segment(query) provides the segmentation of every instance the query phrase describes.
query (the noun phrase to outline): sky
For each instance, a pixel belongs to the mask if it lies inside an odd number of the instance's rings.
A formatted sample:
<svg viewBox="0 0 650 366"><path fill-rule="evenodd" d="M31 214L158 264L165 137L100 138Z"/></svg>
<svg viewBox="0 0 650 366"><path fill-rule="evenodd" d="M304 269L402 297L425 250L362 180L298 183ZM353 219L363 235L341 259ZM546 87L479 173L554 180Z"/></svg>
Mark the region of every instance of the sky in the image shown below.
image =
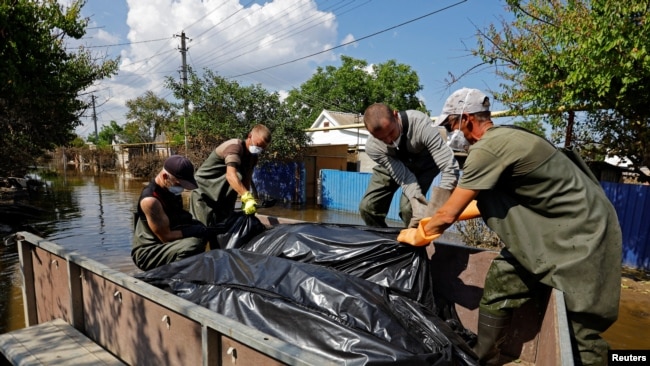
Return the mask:
<svg viewBox="0 0 650 366"><path fill-rule="evenodd" d="M489 90L499 90L500 81L489 68L481 68L465 76L456 84L449 86L450 74L461 75L481 62L468 51L476 46L476 31L510 18L503 0L227 0L87 0L81 15L89 19L87 34L79 41L69 42L68 47L85 46L99 59L119 57L119 72L114 76L97 82L86 91L88 98L94 94L98 131L113 120L122 125L127 121L125 103L150 91L163 98L175 100L163 82L167 76L180 81L182 60L180 35L184 32L187 38L186 64L198 72L207 68L221 76L245 85L258 84L272 92L277 91L282 97L311 78L319 67L340 66L342 54L377 65L392 60L409 66L418 74L422 88L418 96L424 102L432 117L439 114L445 100L453 91L462 87L478 88L490 95ZM96 131L91 107L82 118L83 125L77 128L77 133L85 138ZM497 101L492 102L492 111L503 110Z"/></svg>

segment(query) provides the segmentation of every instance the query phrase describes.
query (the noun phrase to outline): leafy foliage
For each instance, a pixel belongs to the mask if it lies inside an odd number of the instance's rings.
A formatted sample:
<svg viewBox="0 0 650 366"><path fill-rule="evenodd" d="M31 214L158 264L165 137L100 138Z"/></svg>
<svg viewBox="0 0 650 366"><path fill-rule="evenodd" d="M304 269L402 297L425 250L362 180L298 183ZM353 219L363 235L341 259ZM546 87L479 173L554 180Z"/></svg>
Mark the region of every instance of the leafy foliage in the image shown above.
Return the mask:
<svg viewBox="0 0 650 366"><path fill-rule="evenodd" d="M245 139L253 126L259 123L266 125L272 132L272 142L261 156L261 161L289 161L297 159L308 142L308 138L294 116L290 115L285 105L281 100L278 93L270 93L259 85L243 86L234 81L229 81L210 70L205 70L201 77L191 69L188 76L188 86L169 78L168 85L174 92L176 98L181 99L185 96L192 107L187 120L188 139L193 143L195 149L204 150L205 154L200 161L207 158L207 154L219 144L231 138ZM174 130L180 132L184 126L179 121Z"/></svg>
<svg viewBox="0 0 650 366"><path fill-rule="evenodd" d="M119 136L127 143L149 143L154 142L155 138L165 131L169 131L170 127L177 123L177 109L174 104L164 99L157 96L151 91L147 91L144 95L132 100L128 100L126 104L128 111L126 115L128 121L123 128Z"/></svg>
<svg viewBox="0 0 650 366"><path fill-rule="evenodd" d="M339 68L330 65L324 68L319 67L314 75L298 89L291 90L286 101L293 114L297 116L300 124L303 128L309 128L323 110L332 110L342 112L363 114L366 108L371 104L377 102L382 102L396 109L416 109L426 112L425 108L415 94L422 89L416 72L411 69L409 65L398 64L393 59L382 64L370 65L365 61L346 56L341 56L342 64Z"/></svg>
<svg viewBox="0 0 650 366"><path fill-rule="evenodd" d="M17 175L24 174L28 166L47 149L67 143L74 137L73 130L80 123L79 117L88 106L88 102L80 99L80 93L95 81L114 74L117 69L117 60L96 60L88 50L80 48L74 53L66 52L65 41L70 38L79 39L85 34L87 21L80 18L80 11L85 1L73 1L66 9L54 0L33 1L29 0L0 1L0 131L0 154L4 157L0 163L0 175Z"/></svg>
<svg viewBox="0 0 650 366"><path fill-rule="evenodd" d="M648 18L649 0L627 0L616 1L600 0L550 0L532 0L528 1L508 0L509 8L514 15L514 22L501 21L500 31L494 24L478 33L479 43L473 53L481 57L483 62L494 66L495 72L505 81L500 85L502 92L492 92L495 97L521 113L543 113L555 131L566 130L565 141L588 147L592 154L626 156L638 166L650 166L650 151L647 146L650 135L650 105L646 102L650 97L650 23Z"/></svg>
<svg viewBox="0 0 650 366"><path fill-rule="evenodd" d="M112 120L108 125L104 125L101 129L98 134L97 140L94 135L88 136L87 140L99 146L110 146L115 140L120 138L123 133L124 129L122 126L118 125L116 121Z"/></svg>

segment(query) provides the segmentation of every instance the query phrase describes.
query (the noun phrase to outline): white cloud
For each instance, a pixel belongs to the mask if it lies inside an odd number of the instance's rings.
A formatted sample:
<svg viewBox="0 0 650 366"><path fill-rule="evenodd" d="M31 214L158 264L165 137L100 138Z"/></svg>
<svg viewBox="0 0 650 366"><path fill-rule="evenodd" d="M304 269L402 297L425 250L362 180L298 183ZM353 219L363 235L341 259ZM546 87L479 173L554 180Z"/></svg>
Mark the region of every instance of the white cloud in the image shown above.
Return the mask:
<svg viewBox="0 0 650 366"><path fill-rule="evenodd" d="M105 108L111 110L111 118L100 118L105 124L112 118L121 124L125 122L125 102L151 90L158 95L170 97L170 91L164 88L164 78L170 76L179 80L181 67L180 35L183 30L187 37L187 64L199 73L207 68L224 77L233 77L244 85L259 84L271 91L278 91L283 95L309 78L319 64L335 61L340 57L331 51L322 52L337 43L337 22L334 14L318 10L315 0L277 0L245 7L237 0L205 0L201 2L194 0L126 0L128 11L126 18L128 33L122 36L127 39L119 41L119 36L105 31L97 31L93 39L98 44L125 42L131 43L120 49L120 69L118 75L95 86L96 90L109 90L104 97L107 101ZM320 52L324 53L294 62L290 61ZM270 68L268 67L286 63L286 65ZM115 58L117 50L112 49Z"/></svg>
<svg viewBox="0 0 650 366"><path fill-rule="evenodd" d="M119 42L120 42L120 40L119 35L113 34L106 31L102 29L98 29L94 35L93 37L98 41L107 44L115 44Z"/></svg>
<svg viewBox="0 0 650 366"><path fill-rule="evenodd" d="M356 42L353 41L355 41L355 37L351 34L347 34L341 42L342 45L346 45L345 48L350 47L358 48L358 43ZM355 43L350 43L353 42L354 42Z"/></svg>

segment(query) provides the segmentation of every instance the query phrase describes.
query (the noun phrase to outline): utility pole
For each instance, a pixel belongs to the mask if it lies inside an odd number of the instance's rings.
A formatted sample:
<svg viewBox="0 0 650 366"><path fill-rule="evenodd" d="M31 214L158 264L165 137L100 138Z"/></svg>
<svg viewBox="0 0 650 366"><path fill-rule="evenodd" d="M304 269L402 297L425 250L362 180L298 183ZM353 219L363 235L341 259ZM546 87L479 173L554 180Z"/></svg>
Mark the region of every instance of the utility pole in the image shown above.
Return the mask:
<svg viewBox="0 0 650 366"><path fill-rule="evenodd" d="M187 125L188 111L188 101L186 93L187 83L187 71L186 54L187 50L186 45L186 36L183 30L180 35L181 40L181 44L180 51L182 56L182 60L181 79L183 83L183 90L184 118L184 131L185 151L186 156L188 153Z"/></svg>
<svg viewBox="0 0 650 366"><path fill-rule="evenodd" d="M92 95L91 95L93 111L93 116L95 135L95 142L98 143L98 137L97 122L97 118L95 106L95 98L94 94Z"/></svg>

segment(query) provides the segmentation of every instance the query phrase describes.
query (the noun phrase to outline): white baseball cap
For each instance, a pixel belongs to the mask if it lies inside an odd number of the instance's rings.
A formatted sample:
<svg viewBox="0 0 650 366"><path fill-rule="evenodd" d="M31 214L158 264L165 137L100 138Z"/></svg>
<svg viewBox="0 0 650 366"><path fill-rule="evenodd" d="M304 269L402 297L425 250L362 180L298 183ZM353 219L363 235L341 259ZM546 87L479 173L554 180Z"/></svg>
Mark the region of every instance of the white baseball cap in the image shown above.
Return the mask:
<svg viewBox="0 0 650 366"><path fill-rule="evenodd" d="M452 115L466 113L470 114L479 112L490 111L490 102L488 97L478 89L463 88L456 91L450 96L447 99L440 114L435 121L433 125L438 126L442 125L447 119L449 115Z"/></svg>

